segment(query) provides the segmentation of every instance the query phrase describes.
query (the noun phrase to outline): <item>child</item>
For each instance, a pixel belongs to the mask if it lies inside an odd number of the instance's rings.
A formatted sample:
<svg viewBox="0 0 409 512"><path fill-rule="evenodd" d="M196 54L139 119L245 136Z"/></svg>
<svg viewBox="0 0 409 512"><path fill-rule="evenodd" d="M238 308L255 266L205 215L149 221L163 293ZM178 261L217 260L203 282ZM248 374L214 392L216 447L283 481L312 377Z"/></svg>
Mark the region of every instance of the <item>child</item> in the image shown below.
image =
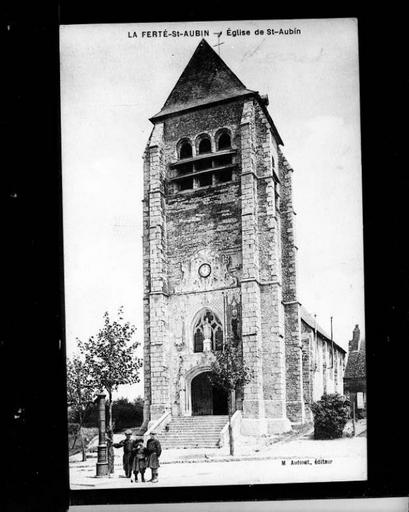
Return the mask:
<svg viewBox="0 0 409 512"><path fill-rule="evenodd" d="M161 445L159 441L156 437L156 432L150 432L151 438L148 440L146 448L147 452L147 459L148 465L151 469L152 474L151 483L158 483L158 469L160 465L159 462L159 458L161 454L162 448L161 450Z"/></svg>
<svg viewBox="0 0 409 512"><path fill-rule="evenodd" d="M136 446L134 450L133 468L133 472L135 477L135 482L138 482L138 472L142 473L141 474L141 482L146 482L144 477L147 464L146 463L146 449L143 445L143 439L138 439L136 442ZM132 478L131 481L132 483Z"/></svg>

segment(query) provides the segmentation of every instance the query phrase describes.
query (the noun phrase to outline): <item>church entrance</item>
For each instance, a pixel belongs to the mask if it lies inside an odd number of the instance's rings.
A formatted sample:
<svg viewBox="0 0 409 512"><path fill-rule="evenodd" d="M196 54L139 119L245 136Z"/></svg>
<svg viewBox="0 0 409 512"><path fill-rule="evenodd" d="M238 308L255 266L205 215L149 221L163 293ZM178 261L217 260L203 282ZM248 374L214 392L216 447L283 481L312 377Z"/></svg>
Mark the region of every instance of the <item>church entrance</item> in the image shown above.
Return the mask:
<svg viewBox="0 0 409 512"><path fill-rule="evenodd" d="M227 394L222 389L213 387L208 377L208 372L202 372L194 378L191 383L192 411L192 415L228 415L227 400Z"/></svg>

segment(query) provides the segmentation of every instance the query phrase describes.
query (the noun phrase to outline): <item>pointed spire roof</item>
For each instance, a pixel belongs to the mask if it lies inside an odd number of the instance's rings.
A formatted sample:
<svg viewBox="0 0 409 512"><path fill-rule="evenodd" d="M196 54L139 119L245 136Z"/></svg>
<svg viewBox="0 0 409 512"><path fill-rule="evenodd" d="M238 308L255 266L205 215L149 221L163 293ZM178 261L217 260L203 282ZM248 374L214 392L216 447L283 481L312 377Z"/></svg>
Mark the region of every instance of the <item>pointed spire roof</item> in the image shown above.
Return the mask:
<svg viewBox="0 0 409 512"><path fill-rule="evenodd" d="M169 96L160 112L152 117L151 121L185 110L191 109L211 103L230 99L235 97L258 94L257 92L247 89L244 85L206 41L202 39L190 60Z"/></svg>

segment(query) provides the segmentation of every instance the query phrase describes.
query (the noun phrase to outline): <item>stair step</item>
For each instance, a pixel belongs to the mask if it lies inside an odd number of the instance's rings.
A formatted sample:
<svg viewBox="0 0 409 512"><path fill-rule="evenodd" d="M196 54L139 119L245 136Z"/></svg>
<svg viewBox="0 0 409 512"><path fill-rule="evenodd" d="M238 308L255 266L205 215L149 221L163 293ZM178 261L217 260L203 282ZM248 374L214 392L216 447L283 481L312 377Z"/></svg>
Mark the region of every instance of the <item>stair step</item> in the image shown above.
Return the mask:
<svg viewBox="0 0 409 512"><path fill-rule="evenodd" d="M173 417L166 427L160 430L159 435L161 443L164 449L177 448L177 449L196 448L215 448L218 446L220 433L222 429L228 421L228 415L219 415L217 416L199 416Z"/></svg>

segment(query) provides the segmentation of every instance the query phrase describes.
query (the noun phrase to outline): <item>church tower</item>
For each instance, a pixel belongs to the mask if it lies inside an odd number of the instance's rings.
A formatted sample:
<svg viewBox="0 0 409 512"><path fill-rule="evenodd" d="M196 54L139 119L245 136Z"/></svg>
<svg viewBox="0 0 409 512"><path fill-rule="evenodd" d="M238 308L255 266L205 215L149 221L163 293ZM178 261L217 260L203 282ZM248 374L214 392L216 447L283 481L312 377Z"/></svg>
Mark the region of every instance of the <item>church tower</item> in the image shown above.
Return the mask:
<svg viewBox="0 0 409 512"><path fill-rule="evenodd" d="M211 386L206 376L215 353L227 343L241 344L244 361L254 371L254 378L245 388L236 392L235 408L241 411L241 431L250 435L290 430L291 424L305 422L303 391L300 308L296 287L296 253L292 196L292 170L279 148L283 143L267 109L268 99L245 86L204 39L198 46L161 110L150 119L154 126L144 154L144 343L145 421L154 421L169 411L172 416L227 414L227 398Z"/></svg>

